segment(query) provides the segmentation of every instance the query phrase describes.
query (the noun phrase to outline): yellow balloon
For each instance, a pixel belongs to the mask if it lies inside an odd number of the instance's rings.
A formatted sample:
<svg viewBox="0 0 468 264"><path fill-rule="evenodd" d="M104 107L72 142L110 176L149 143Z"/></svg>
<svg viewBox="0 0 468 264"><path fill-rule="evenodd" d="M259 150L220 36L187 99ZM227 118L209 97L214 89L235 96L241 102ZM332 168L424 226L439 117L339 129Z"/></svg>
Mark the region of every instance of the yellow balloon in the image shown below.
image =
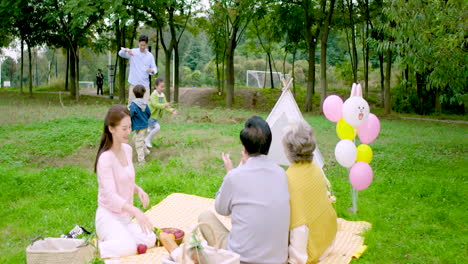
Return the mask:
<svg viewBox="0 0 468 264"><path fill-rule="evenodd" d="M366 144L362 144L357 147L357 158L356 162L363 161L361 162L365 162L369 164L372 160L373 156L373 152L370 146Z"/></svg>
<svg viewBox="0 0 468 264"><path fill-rule="evenodd" d="M337 122L336 129L337 136L341 139L348 139L352 141L356 136L356 132L354 128L350 125L342 118Z"/></svg>

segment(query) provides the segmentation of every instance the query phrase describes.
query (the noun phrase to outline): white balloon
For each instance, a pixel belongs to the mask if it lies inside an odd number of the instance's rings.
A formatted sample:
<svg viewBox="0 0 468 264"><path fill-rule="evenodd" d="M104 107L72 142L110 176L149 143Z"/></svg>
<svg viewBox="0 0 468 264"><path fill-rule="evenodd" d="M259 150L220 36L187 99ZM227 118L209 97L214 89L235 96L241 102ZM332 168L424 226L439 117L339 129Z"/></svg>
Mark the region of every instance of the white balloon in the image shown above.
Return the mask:
<svg viewBox="0 0 468 264"><path fill-rule="evenodd" d="M345 121L352 126L356 128L361 124L367 120L370 110L369 106L366 100L359 96L354 96L349 98L344 102L342 110L343 111L342 115Z"/></svg>
<svg viewBox="0 0 468 264"><path fill-rule="evenodd" d="M351 168L354 164L357 158L357 149L355 145L351 140L346 139L339 141L335 148L335 157L338 163L344 167L349 168Z"/></svg>

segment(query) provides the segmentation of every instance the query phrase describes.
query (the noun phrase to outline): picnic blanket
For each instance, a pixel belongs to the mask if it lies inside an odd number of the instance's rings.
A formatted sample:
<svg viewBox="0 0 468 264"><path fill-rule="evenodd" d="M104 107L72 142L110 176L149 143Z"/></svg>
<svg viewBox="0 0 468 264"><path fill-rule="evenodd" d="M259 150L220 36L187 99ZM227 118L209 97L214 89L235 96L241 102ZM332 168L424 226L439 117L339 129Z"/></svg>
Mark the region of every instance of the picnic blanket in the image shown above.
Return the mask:
<svg viewBox="0 0 468 264"><path fill-rule="evenodd" d="M161 228L168 227L173 227L181 229L187 233L191 232L193 228L197 223L199 215L206 210L210 210L214 212L214 200L197 196L178 193L173 193L145 213L155 227ZM338 232L334 243L321 258L320 264L348 264L354 256L360 257L366 246L363 245L364 239L360 234L371 227L370 223L361 221L348 221L338 218ZM162 247L156 247L148 250L146 254L104 260L106 264L160 264L163 257L168 256L167 251ZM223 224L229 229L231 229L231 223L230 218L216 214Z"/></svg>

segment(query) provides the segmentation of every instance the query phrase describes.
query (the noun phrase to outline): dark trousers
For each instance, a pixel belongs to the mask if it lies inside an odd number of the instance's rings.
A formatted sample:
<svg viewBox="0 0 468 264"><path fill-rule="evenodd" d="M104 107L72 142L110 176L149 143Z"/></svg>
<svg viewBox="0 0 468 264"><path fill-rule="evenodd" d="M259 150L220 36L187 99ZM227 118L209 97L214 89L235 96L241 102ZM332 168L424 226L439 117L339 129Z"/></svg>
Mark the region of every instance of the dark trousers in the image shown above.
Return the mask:
<svg viewBox="0 0 468 264"><path fill-rule="evenodd" d="M99 91L101 91L101 95L103 95L103 85L101 84L100 86L98 83L97 88L97 95L99 95Z"/></svg>

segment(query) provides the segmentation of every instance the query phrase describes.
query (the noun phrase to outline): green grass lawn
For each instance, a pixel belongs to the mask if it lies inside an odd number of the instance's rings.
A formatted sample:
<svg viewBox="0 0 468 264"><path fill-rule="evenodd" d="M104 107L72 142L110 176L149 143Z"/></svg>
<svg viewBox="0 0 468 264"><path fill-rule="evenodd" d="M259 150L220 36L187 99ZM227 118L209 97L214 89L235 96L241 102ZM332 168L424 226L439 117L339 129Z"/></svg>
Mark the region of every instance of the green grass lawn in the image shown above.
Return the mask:
<svg viewBox="0 0 468 264"><path fill-rule="evenodd" d="M338 141L333 124L321 116L306 116L307 121L315 128L319 146L328 163L326 172L338 200L336 204L338 215L348 220L363 220L371 222L373 227L365 236L369 248L361 258L351 263L468 263L467 245L468 237L468 204L466 198L468 191L468 125L395 120L381 120L382 132L372 146L375 158L371 164L374 171L374 183L366 190L359 192L359 211L356 216L348 212L351 202L347 172L334 161L334 146ZM25 248L35 236L57 236L70 230L76 223L93 230L97 191L96 175L91 172L106 110L111 104L110 100L84 97L79 105L67 98L62 98L63 108L57 94L37 94L32 98L9 92L0 92L0 263L25 263ZM172 192L179 192L213 198L222 181L224 170L220 156L220 152L229 152L237 163L239 159L241 147L238 137L244 121L254 113L242 110L182 108L177 118L168 117L161 122L161 130L154 141L155 145L146 165L137 169L137 183L147 191L153 206ZM266 118L267 113L255 113Z"/></svg>

